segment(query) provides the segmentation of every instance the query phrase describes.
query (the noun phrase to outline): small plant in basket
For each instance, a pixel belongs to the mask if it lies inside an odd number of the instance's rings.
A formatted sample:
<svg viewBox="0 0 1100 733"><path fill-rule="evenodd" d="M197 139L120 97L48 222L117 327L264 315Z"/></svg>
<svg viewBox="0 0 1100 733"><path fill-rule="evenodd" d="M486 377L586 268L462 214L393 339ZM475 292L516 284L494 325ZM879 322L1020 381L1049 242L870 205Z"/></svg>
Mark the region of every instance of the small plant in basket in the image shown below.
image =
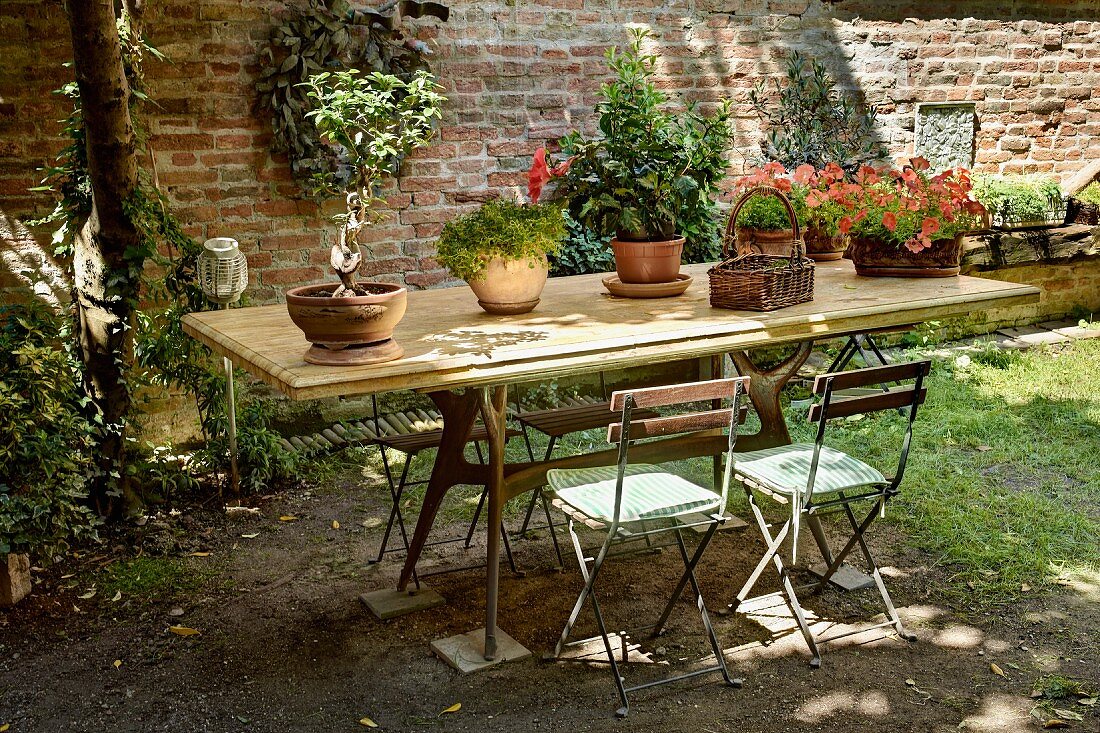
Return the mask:
<svg viewBox="0 0 1100 733"><path fill-rule="evenodd" d="M929 161L918 157L900 169L881 172L862 166L854 183L843 183L837 199L848 211L838 222L838 229L850 237L852 258L860 275L938 277L958 274L962 235L978 227L985 208L971 197L972 184L969 172L964 169L949 169L934 176L929 175Z"/></svg>

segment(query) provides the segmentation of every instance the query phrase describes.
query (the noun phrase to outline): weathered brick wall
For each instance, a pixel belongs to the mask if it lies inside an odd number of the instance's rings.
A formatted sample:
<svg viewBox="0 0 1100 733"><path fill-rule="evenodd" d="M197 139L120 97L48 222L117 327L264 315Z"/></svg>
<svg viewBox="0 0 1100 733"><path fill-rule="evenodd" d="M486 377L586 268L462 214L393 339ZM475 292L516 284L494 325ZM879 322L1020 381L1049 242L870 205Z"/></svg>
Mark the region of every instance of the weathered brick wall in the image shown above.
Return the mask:
<svg viewBox="0 0 1100 733"><path fill-rule="evenodd" d="M415 21L420 35L436 49L434 65L450 97L439 142L408 162L389 199L395 216L372 232L367 275L424 287L445 278L433 258L435 237L445 221L495 192L522 184L531 152L575 126L590 125L595 92L607 73L601 56L608 45L624 43L627 24L641 24L655 31L665 86L685 99L708 102L728 93L737 101L739 136L731 163L736 172L753 149L758 132L746 95L756 80L777 74L787 49L798 48L828 63L844 86L860 89L882 109L880 134L898 156L911 151L916 103L974 100L979 118L977 168L989 171L1071 172L1100 155L1100 6L1096 0L975 0L968 2L869 0L557 0L452 0L450 22ZM269 153L268 122L253 113L257 55L286 4L275 0L149 0L146 26L149 37L172 61L148 64L148 88L159 107L146 107L143 115L161 182L190 233L197 237L236 236L253 268L251 301L275 301L287 287L324 278L333 209L301 199L284 158ZM4 0L0 13L0 229L0 288L12 285L17 262L34 261L49 235L26 231L22 222L49 209L49 201L26 192L56 148L64 104L48 92L69 76L60 64L69 57L67 28L59 0Z"/></svg>

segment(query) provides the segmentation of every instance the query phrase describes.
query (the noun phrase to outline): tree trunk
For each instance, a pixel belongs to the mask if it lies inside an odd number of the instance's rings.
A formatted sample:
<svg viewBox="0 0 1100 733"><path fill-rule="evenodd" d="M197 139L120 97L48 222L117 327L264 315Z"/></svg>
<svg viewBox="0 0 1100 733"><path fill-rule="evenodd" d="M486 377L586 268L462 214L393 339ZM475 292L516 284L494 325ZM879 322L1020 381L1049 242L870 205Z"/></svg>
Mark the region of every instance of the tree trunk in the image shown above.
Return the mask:
<svg viewBox="0 0 1100 733"><path fill-rule="evenodd" d="M107 496L112 489L127 490L111 481L111 475L123 477L124 425L131 400L124 373L132 359L133 345L131 325L133 304L138 292L137 278L129 278L126 250L139 245L139 234L122 205L132 198L138 183L135 135L129 110L130 92L124 68L113 0L69 0L67 7L73 46L75 76L78 85L87 142L88 169L93 201L92 213L74 240L74 299L76 307L79 344L87 390L100 409L109 429L100 447L100 466L103 472L95 498L102 512L116 512L121 508Z"/></svg>

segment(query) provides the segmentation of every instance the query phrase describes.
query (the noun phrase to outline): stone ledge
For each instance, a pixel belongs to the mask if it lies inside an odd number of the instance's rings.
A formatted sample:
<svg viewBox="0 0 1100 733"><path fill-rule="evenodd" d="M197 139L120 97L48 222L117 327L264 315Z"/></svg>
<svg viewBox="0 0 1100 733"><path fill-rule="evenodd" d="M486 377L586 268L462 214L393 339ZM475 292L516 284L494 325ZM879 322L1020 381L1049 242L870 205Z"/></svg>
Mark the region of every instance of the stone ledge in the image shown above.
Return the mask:
<svg viewBox="0 0 1100 733"><path fill-rule="evenodd" d="M1025 265L1063 263L1072 260L1100 256L1100 227L1074 224L1058 227L1000 232L992 231L964 237L962 256L962 273L972 273Z"/></svg>

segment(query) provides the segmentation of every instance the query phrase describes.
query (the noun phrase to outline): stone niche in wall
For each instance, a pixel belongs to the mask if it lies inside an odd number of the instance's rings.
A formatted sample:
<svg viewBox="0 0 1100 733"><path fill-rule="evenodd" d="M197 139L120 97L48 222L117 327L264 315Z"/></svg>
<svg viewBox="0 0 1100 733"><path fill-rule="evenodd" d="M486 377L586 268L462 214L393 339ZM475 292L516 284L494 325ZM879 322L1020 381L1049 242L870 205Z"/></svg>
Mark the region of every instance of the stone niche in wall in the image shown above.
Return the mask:
<svg viewBox="0 0 1100 733"><path fill-rule="evenodd" d="M976 106L972 103L932 103L918 105L916 110L915 155L928 159L933 170L938 171L955 167L972 168L974 163Z"/></svg>

